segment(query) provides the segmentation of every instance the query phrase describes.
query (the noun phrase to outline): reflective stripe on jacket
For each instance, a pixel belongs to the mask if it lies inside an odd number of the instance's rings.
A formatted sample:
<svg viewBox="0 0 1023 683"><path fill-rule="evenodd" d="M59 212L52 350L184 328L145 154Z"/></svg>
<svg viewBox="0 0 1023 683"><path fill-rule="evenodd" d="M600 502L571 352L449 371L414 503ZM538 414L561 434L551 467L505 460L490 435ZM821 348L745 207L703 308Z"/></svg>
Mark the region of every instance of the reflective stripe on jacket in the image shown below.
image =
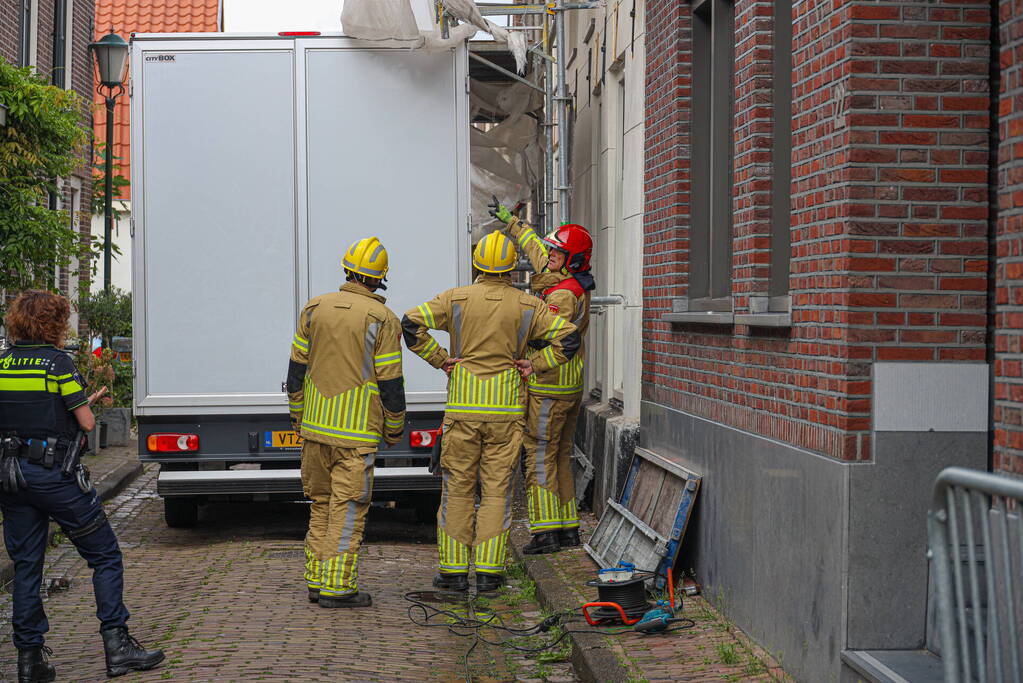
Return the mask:
<svg viewBox="0 0 1023 683"><path fill-rule="evenodd" d="M578 297L571 289L556 287L567 278L563 273L545 272L549 256L548 247L530 226L516 218L507 226L507 231L528 259L535 273L530 280L530 290L545 301L551 311L575 324L580 334L580 349L572 360L556 369L532 375L529 379L529 391L535 394L558 398L576 398L583 388L584 380L584 353L585 335L589 324L590 292L584 292Z"/></svg>
<svg viewBox="0 0 1023 683"><path fill-rule="evenodd" d="M508 421L518 419L525 414L526 397L523 383L514 364L515 359L530 358L535 372L542 372L570 361L579 347L579 334L572 323L550 312L543 302L514 288L509 276L481 275L474 284L445 291L430 301L408 311L401 322L407 347L438 369L450 357L463 359L452 371L448 384L447 416L466 420L489 421ZM450 352L439 345L428 333L429 329L446 330L452 339ZM548 341L545 349L529 349L529 341Z"/></svg>
<svg viewBox="0 0 1023 683"><path fill-rule="evenodd" d="M69 356L52 345L27 341L19 341L0 356L0 432L15 432L19 437L44 439L55 437L72 438L78 429L78 423L71 411L88 403L83 379Z"/></svg>
<svg viewBox="0 0 1023 683"><path fill-rule="evenodd" d="M291 349L287 386L290 412L294 421L300 422L300 432L303 437L317 442L346 447L376 445L381 438L392 444L401 439L405 421L405 403L401 361L400 326L397 317L384 305L385 299L360 284L350 282L342 286L339 292L321 295L309 301L300 314Z"/></svg>

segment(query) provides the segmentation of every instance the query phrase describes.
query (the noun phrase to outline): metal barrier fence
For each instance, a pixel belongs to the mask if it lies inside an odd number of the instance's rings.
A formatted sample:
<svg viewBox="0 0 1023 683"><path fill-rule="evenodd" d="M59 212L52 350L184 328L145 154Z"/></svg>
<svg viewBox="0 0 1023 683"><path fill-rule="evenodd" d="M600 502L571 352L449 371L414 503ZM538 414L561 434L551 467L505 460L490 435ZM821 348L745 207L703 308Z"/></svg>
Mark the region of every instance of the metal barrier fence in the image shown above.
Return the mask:
<svg viewBox="0 0 1023 683"><path fill-rule="evenodd" d="M929 557L934 561L938 626L946 683L1023 683L1023 516L1023 481L999 475L961 468L946 468L935 481L932 505L928 515Z"/></svg>

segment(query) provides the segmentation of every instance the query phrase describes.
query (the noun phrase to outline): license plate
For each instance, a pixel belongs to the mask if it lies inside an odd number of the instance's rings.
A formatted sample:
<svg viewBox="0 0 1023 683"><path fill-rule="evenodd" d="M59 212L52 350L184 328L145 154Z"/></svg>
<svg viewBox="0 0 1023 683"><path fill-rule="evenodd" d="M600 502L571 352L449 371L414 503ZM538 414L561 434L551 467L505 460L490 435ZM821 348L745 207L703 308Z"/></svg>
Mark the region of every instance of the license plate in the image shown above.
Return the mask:
<svg viewBox="0 0 1023 683"><path fill-rule="evenodd" d="M296 432L289 430L284 431L265 431L265 448L300 448L304 440Z"/></svg>

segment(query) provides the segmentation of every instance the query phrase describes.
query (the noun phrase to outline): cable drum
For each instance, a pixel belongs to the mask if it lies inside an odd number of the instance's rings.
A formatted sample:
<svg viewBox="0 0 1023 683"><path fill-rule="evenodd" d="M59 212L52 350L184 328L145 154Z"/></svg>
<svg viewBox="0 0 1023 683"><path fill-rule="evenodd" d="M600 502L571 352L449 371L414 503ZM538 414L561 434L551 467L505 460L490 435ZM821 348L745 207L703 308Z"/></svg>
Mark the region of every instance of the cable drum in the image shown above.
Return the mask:
<svg viewBox="0 0 1023 683"><path fill-rule="evenodd" d="M649 572L636 572L632 579L616 582L603 582L598 579L589 581L585 585L597 588L598 596L598 602L610 602L619 604L629 619L642 617L653 605L646 599L645 582L654 576ZM596 622L620 623L621 619L619 612L612 607L598 607L589 612Z"/></svg>

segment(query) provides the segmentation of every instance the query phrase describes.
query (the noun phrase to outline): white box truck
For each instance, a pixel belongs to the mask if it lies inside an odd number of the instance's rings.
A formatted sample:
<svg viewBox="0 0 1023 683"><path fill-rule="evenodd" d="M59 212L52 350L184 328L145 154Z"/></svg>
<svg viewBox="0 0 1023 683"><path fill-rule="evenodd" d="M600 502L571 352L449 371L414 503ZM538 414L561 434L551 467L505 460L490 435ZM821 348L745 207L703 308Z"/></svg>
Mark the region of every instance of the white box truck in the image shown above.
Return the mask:
<svg viewBox="0 0 1023 683"><path fill-rule="evenodd" d="M466 48L429 52L335 36L267 35L149 34L132 36L131 133L135 396L141 460L161 464L157 490L164 499L167 524L178 527L196 522L199 503L212 500L302 499L298 442L290 430L284 386L290 344L298 311L309 297L337 289L344 279L339 258L351 241L376 234L390 252L387 304L399 315L442 290L470 281L467 61ZM439 426L445 401L445 376L406 351L404 365L408 414L405 442L378 455L373 498L413 506L425 517L435 513L440 482L427 471L433 430Z"/></svg>

